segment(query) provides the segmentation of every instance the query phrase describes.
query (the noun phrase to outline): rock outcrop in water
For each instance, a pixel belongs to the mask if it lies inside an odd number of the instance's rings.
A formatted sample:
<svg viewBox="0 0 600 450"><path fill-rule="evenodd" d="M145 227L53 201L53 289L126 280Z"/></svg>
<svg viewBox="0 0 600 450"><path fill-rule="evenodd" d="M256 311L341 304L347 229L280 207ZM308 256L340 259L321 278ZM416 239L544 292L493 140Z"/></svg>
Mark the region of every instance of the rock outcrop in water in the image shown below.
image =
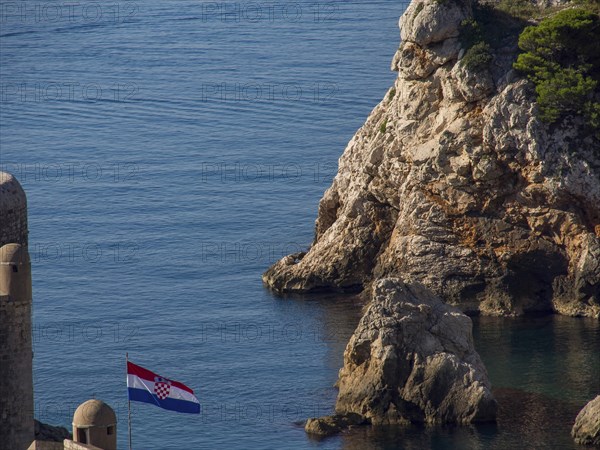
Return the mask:
<svg viewBox="0 0 600 450"><path fill-rule="evenodd" d="M432 424L462 424L494 420L496 416L496 405L485 368L474 348L471 330L471 320L457 309L444 303L428 289L418 284L407 284L397 279L384 279L375 283L370 306L361 320L344 353L344 366L340 372L338 384L339 390L336 406L336 417L353 417L355 424L357 415L376 425L421 423ZM344 422L327 417L307 421L306 431L321 434L338 431Z"/></svg>
<svg viewBox="0 0 600 450"><path fill-rule="evenodd" d="M397 279L382 279L374 285L372 302L349 342L344 355L344 364L339 377L339 393L336 405L337 413L359 413L376 424L416 422L421 423L466 423L495 420L496 407L485 368L474 348L471 330L471 320L456 308L445 304L428 289L417 284L407 284Z"/></svg>
<svg viewBox="0 0 600 450"><path fill-rule="evenodd" d="M305 431L310 434L318 436L327 436L338 433L346 429L350 429L357 426L367 424L368 422L363 416L351 413L345 414L336 414L319 418L314 418L308 419L305 425Z"/></svg>
<svg viewBox="0 0 600 450"><path fill-rule="evenodd" d="M448 302L466 311L497 315L516 315L531 311L553 311L564 314L600 317L600 144L596 138L581 134L575 118L570 125L550 126L540 120L532 85L511 69L518 51L516 40L518 32L509 27L497 42L489 68L473 70L461 62L465 52L459 38L461 23L473 15L473 6L467 1L413 0L400 20L402 43L391 64L399 72L396 82L349 143L339 162L339 172L320 202L314 242L308 252L281 259L263 275L263 281L277 291L346 290L363 289L377 279L398 275L423 283Z"/></svg>
<svg viewBox="0 0 600 450"><path fill-rule="evenodd" d="M600 446L600 395L585 406L577 416L575 423L572 429L572 436L577 444Z"/></svg>
<svg viewBox="0 0 600 450"><path fill-rule="evenodd" d="M72 439L72 435L66 428L58 426L54 426L50 425L34 420L35 440L39 441L50 442L59 442L62 444L65 439Z"/></svg>

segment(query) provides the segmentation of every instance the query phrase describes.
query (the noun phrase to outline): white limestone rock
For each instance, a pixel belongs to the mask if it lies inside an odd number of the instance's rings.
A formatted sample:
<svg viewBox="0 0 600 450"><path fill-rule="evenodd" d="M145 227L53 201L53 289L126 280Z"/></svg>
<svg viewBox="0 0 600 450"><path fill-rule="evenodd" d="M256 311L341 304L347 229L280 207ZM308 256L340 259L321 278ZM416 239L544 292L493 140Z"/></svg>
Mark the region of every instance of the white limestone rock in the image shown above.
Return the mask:
<svg viewBox="0 0 600 450"><path fill-rule="evenodd" d="M462 424L495 420L497 406L493 397L485 368L474 348L471 330L471 320L457 309L448 305L422 285L405 283L398 279L384 279L375 283L371 304L361 320L344 353L344 366L339 375L339 393L336 405L336 414L359 414L373 424L404 424L413 423L444 424L449 423Z"/></svg>
<svg viewBox="0 0 600 450"><path fill-rule="evenodd" d="M442 41L449 38L456 38L459 34L459 27L462 21L470 17L472 13L470 0L414 0L409 6L399 20L402 41L409 41L422 46Z"/></svg>

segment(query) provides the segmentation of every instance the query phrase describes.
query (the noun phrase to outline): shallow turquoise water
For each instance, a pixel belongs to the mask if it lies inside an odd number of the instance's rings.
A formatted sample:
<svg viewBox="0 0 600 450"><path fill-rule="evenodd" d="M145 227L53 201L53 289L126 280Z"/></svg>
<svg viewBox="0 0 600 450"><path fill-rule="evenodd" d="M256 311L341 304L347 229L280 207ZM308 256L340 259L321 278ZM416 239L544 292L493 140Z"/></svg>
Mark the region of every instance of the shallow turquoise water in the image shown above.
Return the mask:
<svg viewBox="0 0 600 450"><path fill-rule="evenodd" d="M262 20L251 3L227 3L224 16L213 3L178 0L87 4L56 16L60 2L29 3L24 11L4 0L0 2L0 165L18 176L29 197L30 246L33 260L36 417L44 421L69 426L74 408L90 396L106 400L118 411L120 448L126 448L125 351L135 363L192 386L203 404L201 417L178 415L145 405L133 405L133 424L135 449L226 448L510 448L523 442L571 445L561 421L543 412L548 398L570 417L598 388L598 322L563 318L533 320L475 319L477 343L495 386L544 395L532 397L513 391L501 391L509 412L520 413L526 404L535 428L499 423L498 428L372 431L320 441L309 440L298 423L306 417L329 413L335 400L334 384L345 344L360 316L360 305L352 298L318 297L279 299L263 288L259 274L276 259L310 245L318 201L335 173L337 160L351 136L394 81L388 65L398 43L397 20L405 5L391 1L364 2L298 3L284 11L262 4ZM552 426L537 426L547 417Z"/></svg>

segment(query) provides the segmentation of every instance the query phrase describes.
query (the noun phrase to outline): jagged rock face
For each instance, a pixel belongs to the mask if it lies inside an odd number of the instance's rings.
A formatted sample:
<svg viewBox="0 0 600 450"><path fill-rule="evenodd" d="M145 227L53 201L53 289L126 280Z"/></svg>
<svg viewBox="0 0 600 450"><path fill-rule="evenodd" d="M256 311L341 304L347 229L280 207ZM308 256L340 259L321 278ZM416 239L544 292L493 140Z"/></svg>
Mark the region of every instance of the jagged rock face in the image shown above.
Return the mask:
<svg viewBox="0 0 600 450"><path fill-rule="evenodd" d="M413 1L401 19L403 43L392 61L392 68L400 73L394 85L351 140L339 162L339 172L320 202L314 243L305 255L284 258L264 273L263 280L277 291L306 291L322 289L359 289L379 278L390 276L408 277L429 286L447 302L467 311L498 315L519 314L529 311L554 311L565 314L600 317L600 145L597 140L581 135L577 126L550 127L539 120L532 86L511 69L517 53L516 35L508 35L495 50L490 68L472 71L459 62L464 53L458 38L460 22L472 13L468 2Z"/></svg>
<svg viewBox="0 0 600 450"><path fill-rule="evenodd" d="M572 430L572 436L577 444L600 446L600 395L585 406L578 415Z"/></svg>
<svg viewBox="0 0 600 450"><path fill-rule="evenodd" d="M441 42L451 38L459 37L459 27L462 21L470 17L472 13L470 1L456 0L439 2L434 0L429 1L413 1L399 20L399 25L401 33L401 40L404 42L411 42L423 47L429 44Z"/></svg>
<svg viewBox="0 0 600 450"><path fill-rule="evenodd" d="M344 353L344 364L339 377L339 393L336 405L336 414L359 414L375 424L430 423L466 423L495 420L496 403L493 397L485 368L474 348L471 331L471 320L457 309L444 303L428 289L419 284L406 284L396 279L384 279L375 283L372 302L361 320Z"/></svg>

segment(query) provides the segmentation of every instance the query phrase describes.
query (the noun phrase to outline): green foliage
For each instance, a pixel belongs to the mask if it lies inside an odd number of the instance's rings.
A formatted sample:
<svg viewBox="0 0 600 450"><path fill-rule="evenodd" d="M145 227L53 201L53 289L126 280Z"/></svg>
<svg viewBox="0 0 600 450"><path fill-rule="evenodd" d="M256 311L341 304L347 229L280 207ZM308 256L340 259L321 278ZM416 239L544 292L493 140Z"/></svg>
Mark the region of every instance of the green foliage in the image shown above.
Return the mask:
<svg viewBox="0 0 600 450"><path fill-rule="evenodd" d="M595 130L596 134L600 133L600 103L596 102L590 102L586 104L584 113L587 118L589 126L594 130Z"/></svg>
<svg viewBox="0 0 600 450"><path fill-rule="evenodd" d="M488 68L493 59L491 47L487 41L489 40L485 33L479 21L475 19L466 19L461 24L459 37L462 47L466 49L465 54L461 60L461 65L471 71L482 71Z"/></svg>
<svg viewBox="0 0 600 450"><path fill-rule="evenodd" d="M494 48L510 46L516 43L516 38L526 25L525 21L515 17L501 10L489 3L480 3L473 6L473 18L464 20L461 24L460 31L460 38L463 48L467 49L478 42L485 42Z"/></svg>
<svg viewBox="0 0 600 450"><path fill-rule="evenodd" d="M389 93L388 96L388 100L390 101L394 98L396 93L396 89L394 88L392 88Z"/></svg>
<svg viewBox="0 0 600 450"><path fill-rule="evenodd" d="M484 40L483 34L481 28L481 26L477 20L472 18L470 19L466 19L461 22L460 29L460 41L463 47L467 49L480 42Z"/></svg>
<svg viewBox="0 0 600 450"><path fill-rule="evenodd" d="M379 128L380 133L384 134L386 132L387 126L387 119L385 119L383 123L380 126L380 130Z"/></svg>
<svg viewBox="0 0 600 450"><path fill-rule="evenodd" d="M556 122L562 116L569 113L573 113L579 115L585 114L586 110L592 106L590 103L593 94L598 84L597 81L585 76L571 68L559 69L553 76L536 84L536 91L542 119L550 123Z"/></svg>
<svg viewBox="0 0 600 450"><path fill-rule="evenodd" d="M462 65L469 70L474 71L481 71L488 68L493 59L491 51L490 45L482 41L475 44L467 50L461 61Z"/></svg>
<svg viewBox="0 0 600 450"><path fill-rule="evenodd" d="M570 114L583 116L595 132L599 131L600 102L598 104L600 77L600 46L598 40L600 33L600 17L592 12L582 9L566 9L551 17L543 20L539 25L527 27L519 37L519 48L525 52L520 54L514 65L515 69L525 74L536 86L537 99L542 119L548 122L553 123Z"/></svg>
<svg viewBox="0 0 600 450"><path fill-rule="evenodd" d="M493 59L493 48L509 47L516 44L516 38L525 26L525 22L512 16L488 3L478 3L473 6L473 18L464 20L461 24L459 37L462 47L466 50L465 57L461 62L465 67L474 70L483 70L488 67Z"/></svg>
<svg viewBox="0 0 600 450"><path fill-rule="evenodd" d="M598 41L600 30L600 23L598 15L583 9L568 9L560 12L554 16L544 20L537 26L531 26L526 28L519 38L519 46L523 51L540 58L547 62L543 65L549 67L559 65L563 67L571 67L577 65L584 69L586 65L595 66L596 72L600 67L600 46Z"/></svg>

